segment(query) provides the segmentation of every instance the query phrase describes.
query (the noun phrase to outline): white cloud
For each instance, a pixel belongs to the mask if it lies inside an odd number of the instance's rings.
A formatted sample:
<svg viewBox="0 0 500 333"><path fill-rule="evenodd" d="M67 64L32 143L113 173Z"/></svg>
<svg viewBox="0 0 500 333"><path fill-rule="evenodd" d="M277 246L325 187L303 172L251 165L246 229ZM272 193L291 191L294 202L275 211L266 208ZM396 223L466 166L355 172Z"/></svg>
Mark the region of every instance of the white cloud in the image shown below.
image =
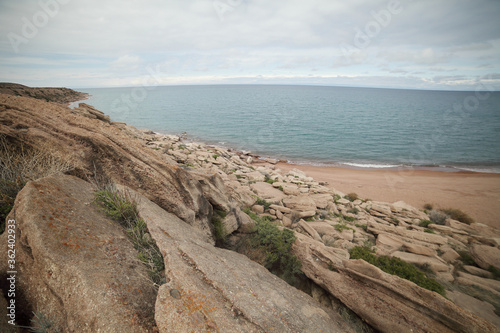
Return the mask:
<svg viewBox="0 0 500 333"><path fill-rule="evenodd" d="M391 16L387 24L380 24L380 30L371 36L368 44L361 47L355 43L356 33L377 21L373 13L381 13L388 10L389 0L353 1L309 0L266 1L262 0L220 1L233 7L221 14L214 8L212 0L177 1L173 0L150 0L146 2L136 2L84 0L72 1L60 6L58 13L27 42L20 45L20 54L15 54L6 36L10 32L22 33L24 17L31 19L40 8L37 2L0 2L0 20L4 23L0 28L0 80L7 80L13 76L27 84L40 83L30 73L47 76L45 82L52 77L58 80L65 69L68 74L66 85L132 85L143 75L147 75L147 66L160 66L163 75L174 77L183 82L253 82L261 75L268 80L289 80L294 83L311 83L310 74L320 74L320 78L313 76L320 84L335 84L342 81L334 75L349 75L351 82L362 85L390 84L396 87L413 87L427 84L428 88L447 87L449 80L434 80L444 69L451 76L477 77L492 72L500 72L500 5L499 1L479 0L475 1L463 0L420 1L400 0L401 11ZM415 77L410 77L408 73L420 73ZM100 73L96 77L89 73Z"/></svg>

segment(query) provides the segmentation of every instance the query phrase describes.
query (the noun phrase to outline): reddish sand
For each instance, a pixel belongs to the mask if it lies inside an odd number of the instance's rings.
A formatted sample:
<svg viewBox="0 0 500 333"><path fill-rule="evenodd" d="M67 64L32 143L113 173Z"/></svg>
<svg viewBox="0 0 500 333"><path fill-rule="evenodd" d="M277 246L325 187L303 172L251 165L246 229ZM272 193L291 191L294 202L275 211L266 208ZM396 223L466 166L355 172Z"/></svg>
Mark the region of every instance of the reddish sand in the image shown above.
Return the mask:
<svg viewBox="0 0 500 333"><path fill-rule="evenodd" d="M438 208L458 208L470 215L477 222L486 224L500 229L500 174L494 174L467 172L448 172L417 170L394 171L380 170L361 170L332 167L322 167L295 165L280 163L276 166L285 172L295 168L301 170L317 181L328 181L328 186L345 193L355 192L362 198L368 198L373 200L387 202L404 201L422 210L424 204L429 203Z"/></svg>

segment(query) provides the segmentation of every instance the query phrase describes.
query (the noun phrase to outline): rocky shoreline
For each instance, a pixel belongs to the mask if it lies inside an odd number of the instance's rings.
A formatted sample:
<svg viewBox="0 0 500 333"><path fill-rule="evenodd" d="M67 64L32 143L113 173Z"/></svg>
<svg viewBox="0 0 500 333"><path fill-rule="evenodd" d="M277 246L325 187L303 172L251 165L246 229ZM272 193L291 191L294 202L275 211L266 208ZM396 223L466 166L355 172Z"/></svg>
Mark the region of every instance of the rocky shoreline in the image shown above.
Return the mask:
<svg viewBox="0 0 500 333"><path fill-rule="evenodd" d="M124 332L320 332L407 332L497 332L499 327L500 289L497 273L500 268L500 231L479 223L466 224L449 218L432 224L433 215L401 202L387 203L358 198L352 193L342 193L308 176L299 170L280 171L273 159L262 161L250 154L183 140L178 136L158 134L113 121L99 110L82 103L75 109L34 99L0 94L0 132L13 148L46 149L56 159L64 159L72 168L29 181L17 196L8 219L15 219L19 237L17 251L18 289L22 291L27 313L44 313L61 330L71 332L117 331ZM145 268L137 259L139 255L120 226L106 215L95 201L96 184L104 180L113 184L137 203L138 215L148 228L147 239L156 243L164 260L164 280L156 289L144 278ZM266 221L282 230L288 230L296 237L290 250L301 263L302 286L292 287L261 266L251 247L243 255L232 250L254 233L258 221ZM355 248L371 249L373 256L403 260L423 269L443 287L441 294L418 286L406 279L388 273L364 260L351 258ZM1 260L1 280L6 282L7 250ZM0 235L0 245L6 250L8 244L7 232ZM221 229L225 240L224 248L215 247Z"/></svg>
<svg viewBox="0 0 500 333"><path fill-rule="evenodd" d="M329 185L316 181L299 170L295 169L285 173L276 167L278 160L270 158L262 158L249 152L241 152L196 142L184 142L180 136L158 134L148 130L137 131L150 149L158 150L170 156L187 169L195 169L219 175L228 187L241 194L244 204L250 205L253 212L262 216L270 216L282 225L325 245L343 259L349 259L349 251L356 246L375 245L376 254L399 258L407 262L428 268L438 281L449 287L447 297L460 305L500 325L500 319L489 303L483 303L464 292L460 287L475 287L497 294L500 290L500 283L487 268L500 266L500 250L500 231L480 223L466 224L449 218L442 224L431 223L424 227L421 221L431 221L428 214L401 201L393 203L368 201L360 199L348 200L346 194L325 186ZM224 221L228 234L238 231L238 226L229 219ZM460 253L470 253L474 262L470 265L463 265ZM253 196L271 203L269 208L253 203Z"/></svg>

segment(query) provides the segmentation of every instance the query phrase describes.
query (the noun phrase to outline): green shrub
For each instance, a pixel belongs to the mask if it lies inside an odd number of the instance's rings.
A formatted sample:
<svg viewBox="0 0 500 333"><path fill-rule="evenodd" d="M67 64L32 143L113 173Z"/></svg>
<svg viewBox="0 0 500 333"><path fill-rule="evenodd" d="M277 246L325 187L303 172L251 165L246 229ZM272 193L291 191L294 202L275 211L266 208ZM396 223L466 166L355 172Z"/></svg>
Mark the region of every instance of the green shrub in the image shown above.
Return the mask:
<svg viewBox="0 0 500 333"><path fill-rule="evenodd" d="M427 228L426 229L425 227L424 232L434 234L435 233L434 230Z"/></svg>
<svg viewBox="0 0 500 333"><path fill-rule="evenodd" d="M477 266L474 260L468 251L458 251L458 253L460 256L460 258L459 258L464 264L465 265Z"/></svg>
<svg viewBox="0 0 500 333"><path fill-rule="evenodd" d="M474 220L467 214L459 209L449 208L445 209L441 209L440 211L447 215L452 219L459 221L463 223L470 224L474 223Z"/></svg>
<svg viewBox="0 0 500 333"><path fill-rule="evenodd" d="M226 216L226 212L222 210L215 210L213 216L212 215L213 234L216 244L216 246L220 247L224 247L226 245L227 241L227 231L226 231L224 226L223 221Z"/></svg>
<svg viewBox="0 0 500 333"><path fill-rule="evenodd" d="M272 179L268 176L266 174L265 178L265 182L271 184L273 184L275 181L276 183L276 181Z"/></svg>
<svg viewBox="0 0 500 333"><path fill-rule="evenodd" d="M427 277L426 275L415 266L404 261L398 258L385 256L378 256L374 254L374 251L367 247L361 247L357 246L350 251L351 259L362 259L375 266L378 267L385 272L390 274L395 275L413 282L421 287L438 293L444 296L445 292L444 287L435 280Z"/></svg>
<svg viewBox="0 0 500 333"><path fill-rule="evenodd" d="M283 192L284 190L282 186L280 185L278 189Z"/></svg>
<svg viewBox="0 0 500 333"><path fill-rule="evenodd" d="M337 203L337 201L341 199L340 195L336 194L335 193L334 198L335 203Z"/></svg>
<svg viewBox="0 0 500 333"><path fill-rule="evenodd" d="M361 228L366 232L368 232L368 225L355 224L355 226Z"/></svg>
<svg viewBox="0 0 500 333"><path fill-rule="evenodd" d="M297 275L301 273L300 268L302 263L292 253L291 248L296 239L293 231L285 228L281 231L276 224L270 222L268 217L261 218L253 214L249 214L256 222L255 227L255 231L252 235L251 241L252 245L261 249L266 254L261 264L274 274L291 284L295 283Z"/></svg>
<svg viewBox="0 0 500 333"><path fill-rule="evenodd" d="M352 222L356 220L357 219L351 216L343 216L343 219L349 222Z"/></svg>
<svg viewBox="0 0 500 333"><path fill-rule="evenodd" d="M345 230L354 230L351 227L347 226L344 224L337 224L333 227L338 231L341 232Z"/></svg>
<svg viewBox="0 0 500 333"><path fill-rule="evenodd" d="M432 224L435 223L429 220L421 220L419 224L419 226L426 228L430 225L428 224Z"/></svg>
<svg viewBox="0 0 500 333"><path fill-rule="evenodd" d="M151 280L157 285L160 285L163 277L164 265L163 257L159 249L149 233L145 221L139 217L137 206L128 193L122 193L112 186L108 186L108 188L95 193L96 202L103 207L105 213L112 219L116 221L124 228L127 235L138 252L138 257L148 269Z"/></svg>
<svg viewBox="0 0 500 333"><path fill-rule="evenodd" d="M271 203L263 199L259 198L258 197L256 203L259 205L264 206L264 209L267 210L268 210L271 204Z"/></svg>
<svg viewBox="0 0 500 333"><path fill-rule="evenodd" d="M429 203L424 204L424 209L429 211L433 210L433 205Z"/></svg>
<svg viewBox="0 0 500 333"><path fill-rule="evenodd" d="M214 160L215 159L216 159L221 155L215 154L212 156Z"/></svg>

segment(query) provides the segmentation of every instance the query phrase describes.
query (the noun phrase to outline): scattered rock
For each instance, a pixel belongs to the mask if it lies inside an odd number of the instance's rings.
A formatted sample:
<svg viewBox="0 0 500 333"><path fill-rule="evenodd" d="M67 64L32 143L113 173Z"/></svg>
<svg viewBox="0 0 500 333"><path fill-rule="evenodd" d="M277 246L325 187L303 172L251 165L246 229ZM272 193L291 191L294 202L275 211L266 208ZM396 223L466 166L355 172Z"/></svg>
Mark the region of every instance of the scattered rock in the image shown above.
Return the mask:
<svg viewBox="0 0 500 333"><path fill-rule="evenodd" d="M470 253L475 262L483 269L487 269L491 266L496 267L494 268L500 269L500 250L496 247L489 246L485 245L473 244L471 248Z"/></svg>

